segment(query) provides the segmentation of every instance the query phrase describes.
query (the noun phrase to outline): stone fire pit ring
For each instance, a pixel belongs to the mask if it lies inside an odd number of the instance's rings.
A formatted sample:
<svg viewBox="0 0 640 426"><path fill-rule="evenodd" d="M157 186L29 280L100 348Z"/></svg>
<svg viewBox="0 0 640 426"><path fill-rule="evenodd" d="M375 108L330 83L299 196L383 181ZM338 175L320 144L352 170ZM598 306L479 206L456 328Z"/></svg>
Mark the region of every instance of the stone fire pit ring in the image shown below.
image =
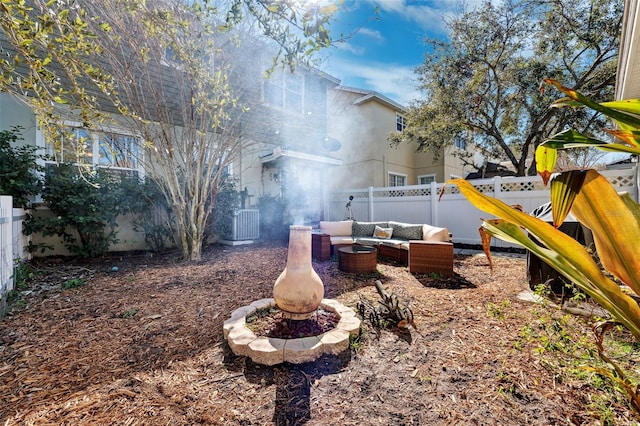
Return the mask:
<svg viewBox="0 0 640 426"><path fill-rule="evenodd" d="M348 349L350 336L358 336L361 322L353 310L332 299L323 299L320 305L323 309L337 313L340 319L335 328L320 335L293 339L287 339L258 336L246 326L246 318L254 314L257 310L276 306L275 300L271 298L265 298L234 310L229 319L223 324L223 334L234 354L251 358L255 363L271 366L286 362L297 364L314 361L324 354L330 354L337 355Z"/></svg>

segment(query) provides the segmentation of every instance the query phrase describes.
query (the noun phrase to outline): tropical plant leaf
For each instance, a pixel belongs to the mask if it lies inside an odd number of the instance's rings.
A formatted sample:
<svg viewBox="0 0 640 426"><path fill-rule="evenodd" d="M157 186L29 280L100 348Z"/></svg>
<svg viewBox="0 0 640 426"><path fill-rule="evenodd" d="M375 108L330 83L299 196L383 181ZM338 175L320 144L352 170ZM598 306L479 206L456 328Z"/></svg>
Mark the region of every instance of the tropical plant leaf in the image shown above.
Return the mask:
<svg viewBox="0 0 640 426"><path fill-rule="evenodd" d="M544 79L545 82L554 86L573 100L582 104L611 118L619 124L633 127L635 129L640 128L640 120L637 116L620 111L596 102L585 96L575 90L566 87L562 85L556 80L547 78L549 79ZM567 102L565 100L561 100L562 101L558 106L567 106ZM630 102L627 106L627 108L635 108L634 103Z"/></svg>
<svg viewBox="0 0 640 426"><path fill-rule="evenodd" d="M540 145L536 150L535 155L537 172L539 173L543 180L545 187L548 183L556 163L557 159L557 150L554 148Z"/></svg>
<svg viewBox="0 0 640 426"><path fill-rule="evenodd" d="M546 222L510 207L504 202L480 193L467 180L456 179L446 182L455 184L463 195L476 207L501 219L498 220L484 221L482 225L486 232L505 241L517 244L529 250L577 285L630 330L636 337L640 337L640 308L633 298L623 292L618 284L607 277L583 245ZM541 243L535 242L526 234L525 230ZM579 202L579 195L573 205Z"/></svg>
<svg viewBox="0 0 640 426"><path fill-rule="evenodd" d="M633 289L636 294L640 294L640 257L638 253L640 246L640 223L638 213L640 209L629 197L623 199L607 179L594 170L588 170L584 182L573 204L571 211L580 222L592 230L597 252L604 267L626 284Z"/></svg>
<svg viewBox="0 0 640 426"><path fill-rule="evenodd" d="M553 225L557 228L563 223L569 212L575 199L583 184L586 174L584 171L575 170L563 173L556 178L551 183L550 195L552 208Z"/></svg>
<svg viewBox="0 0 640 426"><path fill-rule="evenodd" d="M557 134L545 140L539 147L558 149L595 147L604 151L617 152L625 152L635 154L640 154L640 148L634 145L638 142L634 140L631 145L627 145L618 143L610 143L584 135L572 129L568 129ZM616 136L620 135L625 142L630 142L630 139L636 138L634 134L629 132L617 132L610 132ZM536 157L539 155L536 151Z"/></svg>

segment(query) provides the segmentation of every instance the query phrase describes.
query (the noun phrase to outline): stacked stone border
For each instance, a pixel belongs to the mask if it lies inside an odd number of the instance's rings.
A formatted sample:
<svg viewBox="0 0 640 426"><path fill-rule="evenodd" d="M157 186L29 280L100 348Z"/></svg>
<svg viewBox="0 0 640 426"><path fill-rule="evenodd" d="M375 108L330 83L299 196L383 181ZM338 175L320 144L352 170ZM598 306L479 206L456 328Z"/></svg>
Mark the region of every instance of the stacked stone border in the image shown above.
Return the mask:
<svg viewBox="0 0 640 426"><path fill-rule="evenodd" d="M314 361L324 354L330 354L337 355L348 349L350 336L357 336L360 331L361 321L356 315L354 310L332 299L323 299L319 307L334 312L341 318L334 329L317 336L292 339L286 339L258 336L246 326L246 318L254 314L257 310L276 306L274 298L265 298L239 308L234 311L229 319L223 324L223 334L234 354L251 358L256 363L271 366L286 362L297 364Z"/></svg>

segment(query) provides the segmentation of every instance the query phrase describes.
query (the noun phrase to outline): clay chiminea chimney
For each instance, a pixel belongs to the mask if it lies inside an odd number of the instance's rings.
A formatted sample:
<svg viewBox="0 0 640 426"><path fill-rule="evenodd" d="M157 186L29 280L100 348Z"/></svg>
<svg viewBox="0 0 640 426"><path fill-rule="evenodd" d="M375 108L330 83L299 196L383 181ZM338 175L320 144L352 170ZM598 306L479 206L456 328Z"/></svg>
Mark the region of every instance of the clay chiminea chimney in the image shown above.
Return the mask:
<svg viewBox="0 0 640 426"><path fill-rule="evenodd" d="M310 318L313 312L317 310L324 297L324 287L320 278L313 268L311 260L311 227L291 225L290 232L287 262L286 266L274 284L273 296L278 307L293 320L302 320Z"/></svg>

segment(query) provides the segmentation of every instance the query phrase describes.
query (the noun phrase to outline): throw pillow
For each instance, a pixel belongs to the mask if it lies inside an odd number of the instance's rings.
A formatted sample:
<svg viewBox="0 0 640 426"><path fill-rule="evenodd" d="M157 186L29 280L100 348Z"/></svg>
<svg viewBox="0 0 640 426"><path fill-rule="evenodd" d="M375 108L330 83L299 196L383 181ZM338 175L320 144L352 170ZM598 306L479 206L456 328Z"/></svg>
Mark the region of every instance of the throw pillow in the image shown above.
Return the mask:
<svg viewBox="0 0 640 426"><path fill-rule="evenodd" d="M394 222L390 221L389 226L393 228L393 232L394 238L406 240L423 240L423 225L419 224L413 224Z"/></svg>
<svg viewBox="0 0 640 426"><path fill-rule="evenodd" d="M373 236L377 238L384 239L390 239L393 233L393 228L382 228L382 227L375 225L375 230Z"/></svg>
<svg viewBox="0 0 640 426"><path fill-rule="evenodd" d="M352 234L354 238L361 237L370 237L374 234L376 225L380 226L380 227L384 228L388 227L388 222L360 222L354 221L352 228Z"/></svg>

